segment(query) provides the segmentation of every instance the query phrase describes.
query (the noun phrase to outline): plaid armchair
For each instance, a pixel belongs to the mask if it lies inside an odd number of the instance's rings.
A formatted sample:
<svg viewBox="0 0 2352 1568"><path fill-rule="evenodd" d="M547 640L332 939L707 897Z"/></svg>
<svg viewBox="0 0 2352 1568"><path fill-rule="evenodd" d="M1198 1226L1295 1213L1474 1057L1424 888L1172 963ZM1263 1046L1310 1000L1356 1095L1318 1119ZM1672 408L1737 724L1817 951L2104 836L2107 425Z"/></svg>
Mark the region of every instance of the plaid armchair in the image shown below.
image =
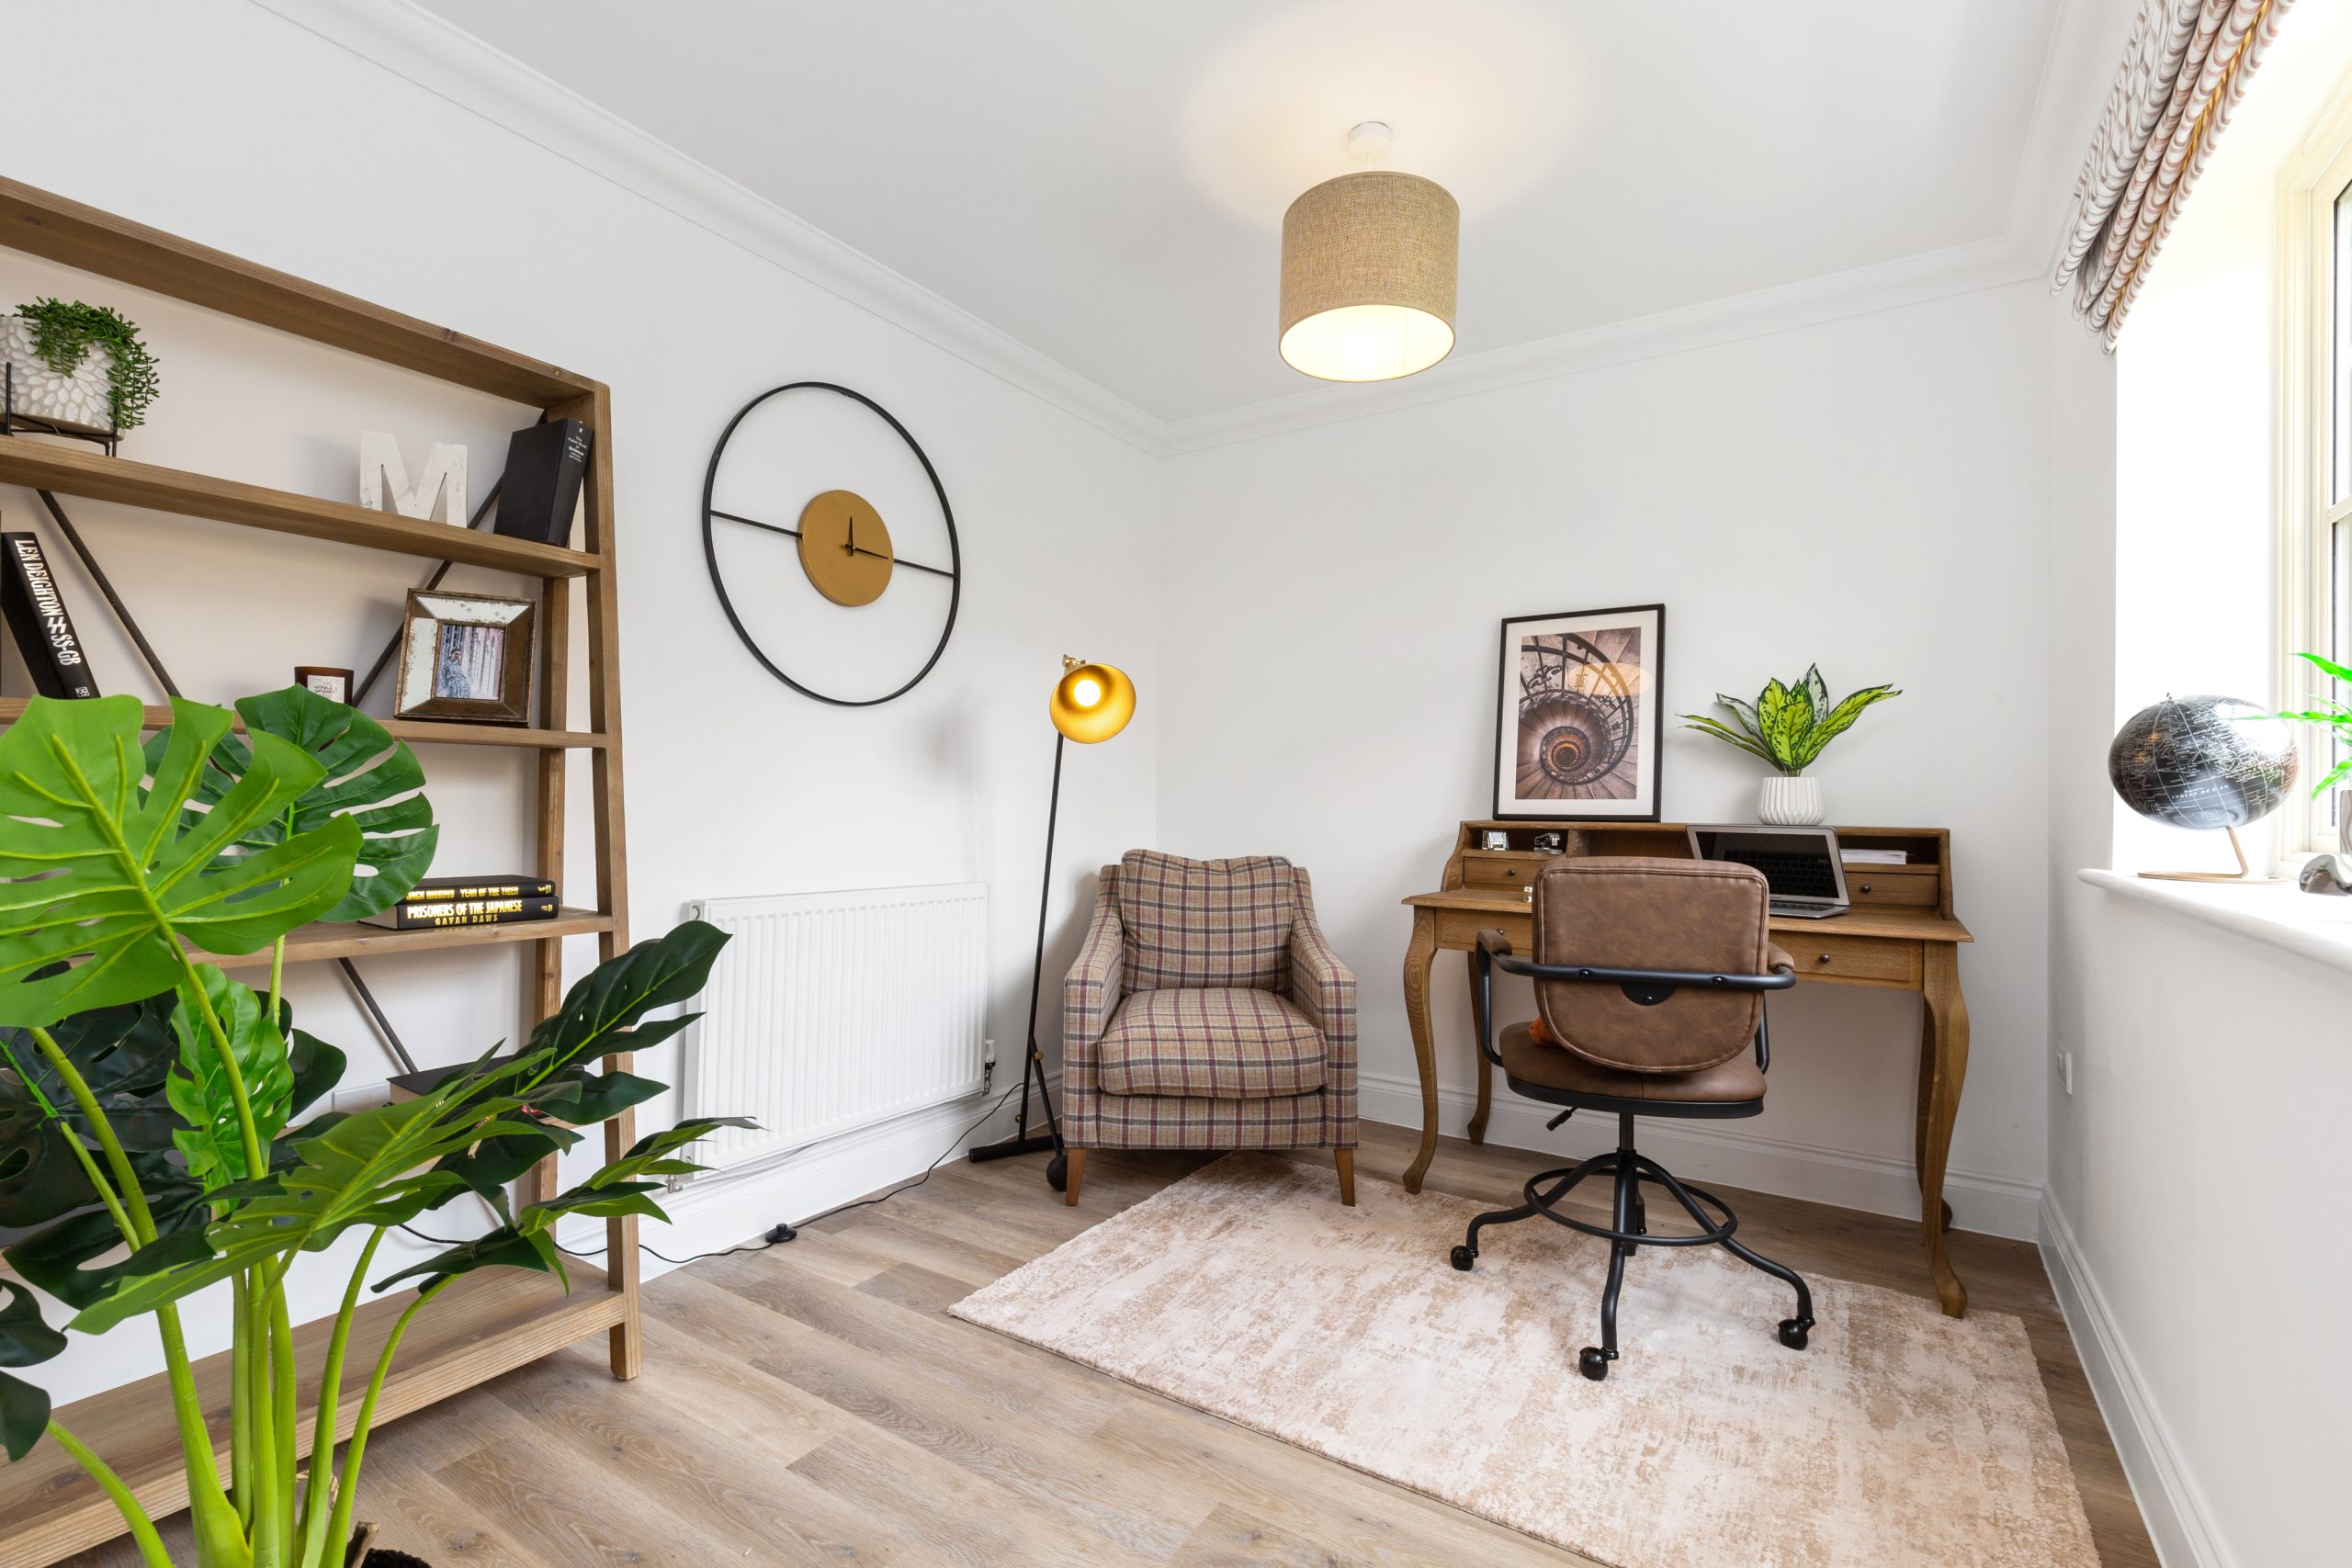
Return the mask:
<svg viewBox="0 0 2352 1568"><path fill-rule="evenodd" d="M1200 862L1138 850L1102 871L1099 897L1080 953L1064 982L1063 1134L1068 1149L1067 1201L1078 1200L1085 1155L1090 1148L1181 1150L1326 1146L1335 1149L1343 1202L1353 1205L1352 1155L1356 1140L1356 982L1317 929L1307 873L1275 856Z"/></svg>

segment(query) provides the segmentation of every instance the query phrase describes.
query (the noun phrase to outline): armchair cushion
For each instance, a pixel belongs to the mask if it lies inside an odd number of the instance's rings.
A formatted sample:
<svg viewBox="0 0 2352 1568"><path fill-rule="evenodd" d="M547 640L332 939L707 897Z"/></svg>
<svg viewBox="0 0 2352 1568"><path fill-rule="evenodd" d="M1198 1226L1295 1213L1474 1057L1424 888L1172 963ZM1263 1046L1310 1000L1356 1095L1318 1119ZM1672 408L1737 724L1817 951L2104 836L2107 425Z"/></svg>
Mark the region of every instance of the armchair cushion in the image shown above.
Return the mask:
<svg viewBox="0 0 2352 1568"><path fill-rule="evenodd" d="M1176 988L1286 990L1289 983L1289 945L1295 919L1295 879L1289 862L1271 855L1202 862L1149 851L1131 851L1123 857L1114 885L1124 932L1125 986L1130 994Z"/></svg>
<svg viewBox="0 0 2352 1568"><path fill-rule="evenodd" d="M1121 1004L1097 1045L1098 1086L1107 1094L1125 1096L1178 1096L1224 1100L1254 1100L1309 1093L1325 1088L1325 1038L1317 1026L1283 997L1260 989L1185 987L1148 990L1132 994Z"/></svg>

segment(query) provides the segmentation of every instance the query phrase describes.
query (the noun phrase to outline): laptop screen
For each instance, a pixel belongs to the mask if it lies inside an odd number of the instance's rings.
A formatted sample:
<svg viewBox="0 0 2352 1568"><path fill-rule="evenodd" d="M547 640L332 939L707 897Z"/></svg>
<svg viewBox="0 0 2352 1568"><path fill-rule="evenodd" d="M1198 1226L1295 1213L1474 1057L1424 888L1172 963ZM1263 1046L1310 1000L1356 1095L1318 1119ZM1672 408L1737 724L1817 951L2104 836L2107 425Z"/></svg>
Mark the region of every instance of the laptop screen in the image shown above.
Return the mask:
<svg viewBox="0 0 2352 1568"><path fill-rule="evenodd" d="M1751 866L1766 875L1771 897L1842 904L1847 898L1834 829L1821 828L1781 829L1742 826L1692 827L1689 829L1693 855L1698 859L1728 862Z"/></svg>

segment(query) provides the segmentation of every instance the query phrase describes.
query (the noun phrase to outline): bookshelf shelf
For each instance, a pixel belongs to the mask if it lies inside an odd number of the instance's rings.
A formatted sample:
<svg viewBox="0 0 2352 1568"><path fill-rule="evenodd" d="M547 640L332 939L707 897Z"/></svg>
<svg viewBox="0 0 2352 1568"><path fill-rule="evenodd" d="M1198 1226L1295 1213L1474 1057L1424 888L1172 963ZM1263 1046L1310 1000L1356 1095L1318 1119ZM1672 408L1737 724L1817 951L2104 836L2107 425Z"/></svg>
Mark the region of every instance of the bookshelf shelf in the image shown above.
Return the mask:
<svg viewBox="0 0 2352 1568"><path fill-rule="evenodd" d="M601 749L609 742L606 736L584 731L560 730L416 720L379 720L393 739L413 745L455 745L556 750ZM168 705L147 705L145 726L151 731L169 726L172 715ZM26 711L25 698L0 699L0 725L11 724ZM244 728L241 720L234 726L240 733Z"/></svg>
<svg viewBox="0 0 2352 1568"><path fill-rule="evenodd" d="M357 923L313 924L299 928L288 936L288 963L315 962L444 949L534 942L573 935L604 933L613 929L613 919L594 911L566 908L551 919L435 929L397 930ZM268 967L271 952L266 948L252 954L222 955L195 950L193 956L228 971Z"/></svg>
<svg viewBox="0 0 2352 1568"><path fill-rule="evenodd" d="M370 510L350 504L136 462L94 451L42 445L30 438L0 439L0 482L43 489L90 499L432 559L446 559L540 577L571 577L593 571L600 565L595 557L582 551Z"/></svg>
<svg viewBox="0 0 2352 1568"><path fill-rule="evenodd" d="M520 1035L501 1025L482 1036L522 1038L562 1002L564 938L592 934L607 960L628 946L609 393L597 381L1 177L0 244L579 422L590 431L579 549L482 533L20 437L0 437L0 481L241 526L249 561L279 535L503 570L537 581L541 620L534 728L392 720L385 728L413 746L505 747L536 753L536 765L520 770L533 821L528 869L591 904L528 923L401 931L360 925L308 926L288 937L288 958L297 963L435 950L513 953L520 970ZM392 1370L379 1420L414 1410L568 1345L605 1334L614 1376L635 1378L642 1360L636 1218L607 1220L605 1270L571 1266L571 1291L541 1275L494 1269L462 1280L415 1320ZM44 1444L19 1464L0 1466L0 1568L38 1568L122 1533L115 1510L55 1444ZM75 1403L60 1413L160 1517L186 1501L169 1405L152 1379ZM568 885L565 874L568 768L574 750L585 755L594 857ZM401 1300L363 1309L349 1365L368 1369ZM225 1419L226 1358L198 1363L208 1412ZM604 1123L605 1157L617 1157L636 1138L633 1111ZM328 1323L298 1328L301 1364L315 1378ZM575 622L584 647L584 713L571 714ZM554 1171L546 1165L524 1178L525 1201L551 1191ZM268 964L266 953L208 959L246 972ZM0 700L0 727L22 716L24 700ZM356 1398L346 1383L339 1436L347 1434ZM169 705L147 706L149 728L169 723ZM241 559L223 551L223 570L233 574Z"/></svg>

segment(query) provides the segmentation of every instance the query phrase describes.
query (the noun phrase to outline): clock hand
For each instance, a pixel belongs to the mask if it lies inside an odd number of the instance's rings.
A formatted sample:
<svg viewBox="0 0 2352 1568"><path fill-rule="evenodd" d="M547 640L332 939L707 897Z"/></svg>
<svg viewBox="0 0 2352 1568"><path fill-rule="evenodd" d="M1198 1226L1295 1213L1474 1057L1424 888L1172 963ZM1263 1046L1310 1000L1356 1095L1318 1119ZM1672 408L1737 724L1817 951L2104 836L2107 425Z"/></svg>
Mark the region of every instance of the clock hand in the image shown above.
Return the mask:
<svg viewBox="0 0 2352 1568"><path fill-rule="evenodd" d="M843 547L845 553L859 553L854 542L854 513L850 513L847 517L847 537Z"/></svg>

